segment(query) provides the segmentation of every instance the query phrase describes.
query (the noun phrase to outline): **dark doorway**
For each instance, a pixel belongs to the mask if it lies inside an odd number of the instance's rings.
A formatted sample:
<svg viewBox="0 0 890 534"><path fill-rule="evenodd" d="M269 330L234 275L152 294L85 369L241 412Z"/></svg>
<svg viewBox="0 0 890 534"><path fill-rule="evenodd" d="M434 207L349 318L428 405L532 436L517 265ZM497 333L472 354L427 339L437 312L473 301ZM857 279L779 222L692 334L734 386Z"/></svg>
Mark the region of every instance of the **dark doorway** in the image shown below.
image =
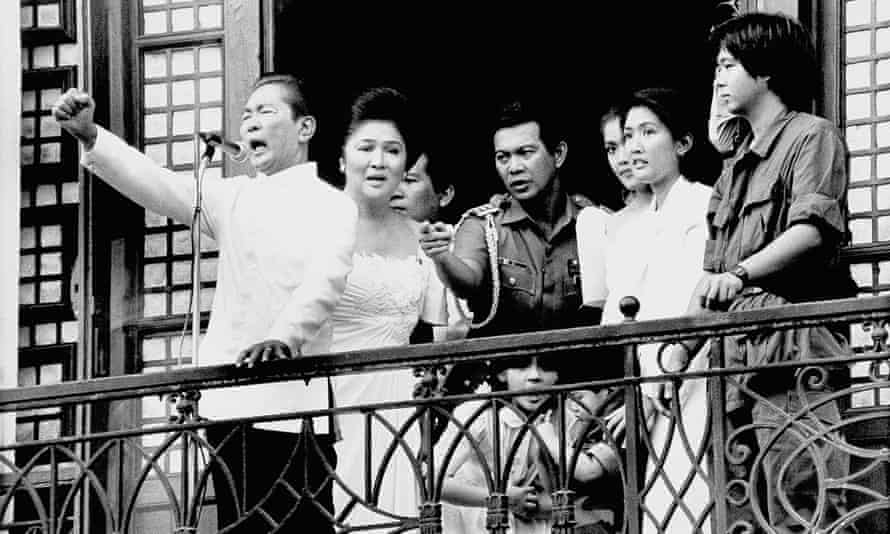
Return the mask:
<svg viewBox="0 0 890 534"><path fill-rule="evenodd" d="M723 1L703 0L694 2L636 1L598 2L581 7L560 6L555 2L543 2L526 7L521 4L406 8L401 6L365 8L342 4L335 8L294 0L274 0L274 19L265 25L274 53L271 63L276 71L294 73L307 81L320 124L312 154L323 174L334 183L341 183L337 165L346 117L352 98L367 87L389 85L404 91L421 109L446 147L448 173L458 177L460 205L473 206L501 188L493 166L488 118L503 98L518 91L542 93L559 105L567 118L569 151L565 174L571 188L614 207L620 202L617 183L607 169L598 130L599 116L625 91L648 86L673 86L687 91L701 119L702 133L698 140L703 146L714 58L706 43L710 26L729 15ZM719 170L716 158L709 154L693 178L712 184Z"/></svg>

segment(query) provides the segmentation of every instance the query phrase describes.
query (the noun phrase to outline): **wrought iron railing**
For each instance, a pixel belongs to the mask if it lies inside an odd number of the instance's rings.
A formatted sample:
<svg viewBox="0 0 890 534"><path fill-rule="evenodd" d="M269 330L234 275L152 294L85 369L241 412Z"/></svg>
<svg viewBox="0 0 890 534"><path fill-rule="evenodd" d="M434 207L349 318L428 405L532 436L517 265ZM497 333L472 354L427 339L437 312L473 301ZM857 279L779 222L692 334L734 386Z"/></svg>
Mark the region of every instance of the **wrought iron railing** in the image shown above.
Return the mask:
<svg viewBox="0 0 890 534"><path fill-rule="evenodd" d="M890 411L885 404L865 409L849 409L848 398L866 391L890 391L890 355L886 346L890 298L880 297L778 307L702 317L640 322L319 356L262 364L252 369L218 366L0 391L0 412L38 410L63 405L110 409L132 400L175 394L184 417L167 425L143 429L135 420L131 428L0 447L3 493L0 503L0 532L27 533L95 532L238 532L238 525L217 526L212 474L236 485L222 449L259 423L299 419L303 424L292 455L282 459L282 471L298 460L324 475L296 486L277 475L266 495L286 495L294 509L311 501L321 488L336 488L353 506L335 510L330 517L338 532L371 531L438 533L454 521L470 522L462 531L500 533L530 531L533 524L553 532L857 532L886 524L890 501L887 488L890 437L880 435L866 443L852 439L862 427L888 425ZM557 386L522 392L495 391L461 396L394 400L388 403L224 421L201 421L189 416L192 392L213 388L420 367L433 369L454 364L534 356L551 363L597 358L620 357L627 377L574 384L565 376ZM832 358L774 363L741 369L724 364L722 350L708 351L708 364L655 377L633 376L638 345L698 338L756 337L793 328L866 323L873 345ZM365 439L362 482L348 489L333 464L316 454L296 455L296 449L322 452L311 420L331 414L360 417L366 429L376 427L386 440ZM409 468L396 490L417 498L418 508L412 511L379 509L379 497L392 482L385 474L401 459ZM451 505L443 495L452 477L475 483L489 495L485 506L474 509ZM278 532L282 519L268 512L262 497L255 504L235 500L234 516L267 532ZM588 412L579 390L604 399L606 391L623 397L625 432L614 432L614 422L603 412ZM169 520L166 531L137 522L140 499L150 491ZM674 386L664 414L653 415L640 391L657 383ZM533 484L536 506L522 506L510 497L511 486ZM547 400L531 411L517 409L516 396L545 394ZM868 375L855 381L839 371L868 361ZM475 466L469 470L457 469L459 461ZM727 411L728 400L744 409ZM835 406L843 408L840 419L831 413ZM794 526L782 531L777 518ZM611 530L594 530L612 522Z"/></svg>

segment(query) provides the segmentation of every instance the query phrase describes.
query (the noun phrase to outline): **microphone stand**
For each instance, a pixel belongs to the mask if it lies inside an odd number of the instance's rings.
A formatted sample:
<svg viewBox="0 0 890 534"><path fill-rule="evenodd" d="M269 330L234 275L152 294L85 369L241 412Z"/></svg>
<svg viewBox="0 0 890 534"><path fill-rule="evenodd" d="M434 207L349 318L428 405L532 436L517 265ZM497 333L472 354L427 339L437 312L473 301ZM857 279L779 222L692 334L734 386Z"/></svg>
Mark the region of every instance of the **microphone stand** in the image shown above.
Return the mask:
<svg viewBox="0 0 890 534"><path fill-rule="evenodd" d="M192 252L191 322L192 348L192 366L199 366L199 344L201 328L201 279L200 268L202 232L201 228L203 197L202 189L204 174L214 155L215 147L206 143L203 153L199 152L202 139L195 134L195 154L198 165L195 177L195 193L193 199L193 222L191 226ZM182 434L181 474L182 478L181 512L180 525L173 533L196 532L202 503L198 502L195 507L189 506L200 475L199 446L192 446L189 440L193 439L188 431ZM198 405L201 394L197 388L174 393L169 396L169 402L175 405L177 415L170 415L170 422L183 424L199 422L205 419L199 416ZM178 368L185 368L181 351L178 357ZM195 516L191 516L192 510L198 511Z"/></svg>

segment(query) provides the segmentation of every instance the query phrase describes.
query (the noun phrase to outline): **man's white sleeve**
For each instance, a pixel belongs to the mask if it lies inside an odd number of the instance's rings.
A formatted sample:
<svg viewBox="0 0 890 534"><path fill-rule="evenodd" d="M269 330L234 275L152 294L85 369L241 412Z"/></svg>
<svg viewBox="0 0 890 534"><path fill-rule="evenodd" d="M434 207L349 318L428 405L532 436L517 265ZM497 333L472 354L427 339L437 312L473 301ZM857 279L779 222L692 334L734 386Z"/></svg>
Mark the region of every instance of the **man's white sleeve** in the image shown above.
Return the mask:
<svg viewBox="0 0 890 534"><path fill-rule="evenodd" d="M181 223L190 225L193 209L195 185L193 179L179 175L159 165L148 157L101 127L97 127L98 133L94 147L90 150L83 153L81 164L91 172L97 175L125 196L149 210L163 216L169 217Z"/></svg>
<svg viewBox="0 0 890 534"><path fill-rule="evenodd" d="M356 235L357 209L352 201L344 195L342 201L328 205L330 216L326 222L318 221L320 228L303 228L298 231L315 232L321 233L311 257L307 260L303 280L293 292L289 301L270 329L266 339L277 339L285 342L296 355L303 345L315 337L324 323L330 316L345 290L347 277L352 269Z"/></svg>

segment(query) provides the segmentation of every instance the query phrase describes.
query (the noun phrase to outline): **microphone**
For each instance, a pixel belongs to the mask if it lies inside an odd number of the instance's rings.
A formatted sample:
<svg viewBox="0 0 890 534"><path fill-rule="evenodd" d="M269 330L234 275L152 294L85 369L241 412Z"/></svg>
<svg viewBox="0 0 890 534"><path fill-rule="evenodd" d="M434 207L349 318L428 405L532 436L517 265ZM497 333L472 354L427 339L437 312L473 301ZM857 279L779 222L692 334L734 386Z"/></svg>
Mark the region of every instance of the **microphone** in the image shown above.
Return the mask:
<svg viewBox="0 0 890 534"><path fill-rule="evenodd" d="M199 136L204 143L211 147L218 148L235 162L242 162L246 161L249 155L249 150L244 143L231 141L224 138L217 132L199 132Z"/></svg>

